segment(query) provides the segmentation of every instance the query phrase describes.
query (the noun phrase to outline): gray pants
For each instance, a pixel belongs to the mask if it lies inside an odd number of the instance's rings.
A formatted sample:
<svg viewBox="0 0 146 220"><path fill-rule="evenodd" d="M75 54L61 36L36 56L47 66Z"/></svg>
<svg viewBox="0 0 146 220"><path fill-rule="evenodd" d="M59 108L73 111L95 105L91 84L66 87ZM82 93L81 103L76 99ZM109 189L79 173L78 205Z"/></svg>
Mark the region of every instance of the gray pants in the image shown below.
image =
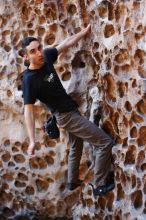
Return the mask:
<svg viewBox="0 0 146 220"><path fill-rule="evenodd" d="M95 146L96 156L95 162L94 179L94 183L96 186L100 186L105 184L105 180L107 176L110 169L111 163L111 150L113 145L113 141L111 139L103 130L99 128L93 123L86 119L85 117L81 116L78 110L77 110L65 113L56 113L57 124L62 128L63 128L68 131L69 135L69 139L70 149L68 161L68 182L71 183L76 183L79 178L79 170L80 162L82 154L83 146L83 140Z"/></svg>

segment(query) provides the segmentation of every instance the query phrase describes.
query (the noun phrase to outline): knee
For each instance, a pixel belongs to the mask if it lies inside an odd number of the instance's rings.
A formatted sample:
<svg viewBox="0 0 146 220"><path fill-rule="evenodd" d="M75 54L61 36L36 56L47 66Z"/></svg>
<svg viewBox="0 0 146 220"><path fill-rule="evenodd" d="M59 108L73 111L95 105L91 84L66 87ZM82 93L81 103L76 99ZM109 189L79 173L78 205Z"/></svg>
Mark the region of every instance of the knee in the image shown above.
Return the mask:
<svg viewBox="0 0 146 220"><path fill-rule="evenodd" d="M109 136L108 146L110 146L112 148L114 144L114 140L110 137Z"/></svg>

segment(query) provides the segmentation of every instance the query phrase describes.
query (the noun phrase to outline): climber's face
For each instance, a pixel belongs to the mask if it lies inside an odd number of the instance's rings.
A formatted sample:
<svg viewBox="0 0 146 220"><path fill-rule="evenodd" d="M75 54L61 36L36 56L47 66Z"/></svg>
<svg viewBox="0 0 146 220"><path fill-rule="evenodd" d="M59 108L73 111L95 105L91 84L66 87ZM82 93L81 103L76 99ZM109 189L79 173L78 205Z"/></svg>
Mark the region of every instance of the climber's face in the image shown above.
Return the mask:
<svg viewBox="0 0 146 220"><path fill-rule="evenodd" d="M44 63L44 59L43 50L42 46L39 41L32 41L26 48L26 53L24 57L26 61L28 61L30 63L29 68L32 69L37 69L41 67Z"/></svg>

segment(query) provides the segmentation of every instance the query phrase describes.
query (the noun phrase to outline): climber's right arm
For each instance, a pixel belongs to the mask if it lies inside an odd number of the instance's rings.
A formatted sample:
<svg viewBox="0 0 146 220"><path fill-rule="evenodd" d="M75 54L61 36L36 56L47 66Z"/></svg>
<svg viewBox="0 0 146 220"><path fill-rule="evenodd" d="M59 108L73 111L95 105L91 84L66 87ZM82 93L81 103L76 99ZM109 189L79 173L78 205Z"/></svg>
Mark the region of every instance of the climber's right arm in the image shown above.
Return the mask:
<svg viewBox="0 0 146 220"><path fill-rule="evenodd" d="M34 109L34 105L32 104L26 104L24 107L24 114L26 126L29 138L30 141L29 146L27 151L28 155L33 155L35 151L35 120Z"/></svg>

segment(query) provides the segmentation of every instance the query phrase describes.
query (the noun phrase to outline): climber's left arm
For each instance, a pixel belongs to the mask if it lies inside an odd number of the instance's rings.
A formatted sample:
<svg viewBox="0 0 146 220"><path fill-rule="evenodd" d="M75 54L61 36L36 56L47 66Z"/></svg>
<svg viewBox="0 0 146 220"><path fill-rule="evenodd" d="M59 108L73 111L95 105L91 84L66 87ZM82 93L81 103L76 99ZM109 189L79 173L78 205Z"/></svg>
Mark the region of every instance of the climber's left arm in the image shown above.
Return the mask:
<svg viewBox="0 0 146 220"><path fill-rule="evenodd" d="M70 47L71 47L75 44L88 33L92 32L91 31L91 26L89 23L89 25L78 33L74 35L69 37L62 41L62 43L61 43L57 46L56 47L57 51L58 49L58 54L62 53L64 51Z"/></svg>

